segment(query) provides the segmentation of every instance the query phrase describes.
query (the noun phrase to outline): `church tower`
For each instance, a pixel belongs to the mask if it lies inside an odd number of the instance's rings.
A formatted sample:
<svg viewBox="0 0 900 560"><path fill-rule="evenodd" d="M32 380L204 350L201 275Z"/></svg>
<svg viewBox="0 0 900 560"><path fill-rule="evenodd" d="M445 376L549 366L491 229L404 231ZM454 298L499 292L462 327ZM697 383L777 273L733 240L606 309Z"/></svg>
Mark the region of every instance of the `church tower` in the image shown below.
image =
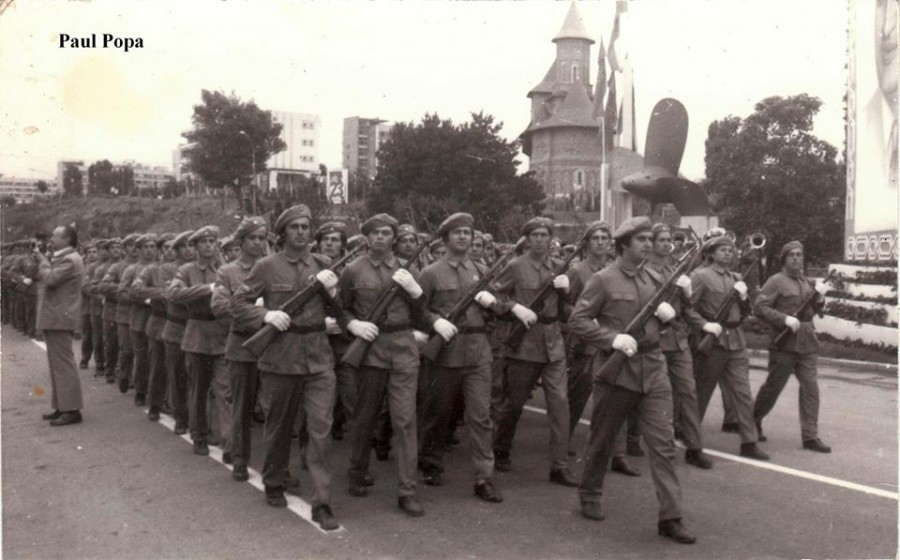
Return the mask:
<svg viewBox="0 0 900 560"><path fill-rule="evenodd" d="M595 196L599 191L602 148L598 123L592 116L590 73L591 62L590 49L594 41L588 34L574 0L560 30L552 40L556 45L556 58L541 82L528 93L531 103L531 123L521 135L524 153L530 158L529 169L536 172L536 179L542 184L545 194L551 197L550 209L587 210L596 203Z"/></svg>

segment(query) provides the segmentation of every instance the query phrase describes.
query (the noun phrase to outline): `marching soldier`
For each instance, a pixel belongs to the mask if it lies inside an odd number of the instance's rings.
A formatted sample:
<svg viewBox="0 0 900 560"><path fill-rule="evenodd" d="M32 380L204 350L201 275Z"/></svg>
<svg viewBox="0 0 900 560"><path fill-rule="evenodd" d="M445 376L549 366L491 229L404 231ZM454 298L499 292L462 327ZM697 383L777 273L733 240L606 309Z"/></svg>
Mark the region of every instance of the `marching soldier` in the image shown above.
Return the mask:
<svg viewBox="0 0 900 560"><path fill-rule="evenodd" d="M795 374L800 384L799 401L802 445L804 449L824 453L831 453L831 448L823 443L818 434L819 390L817 380L817 355L819 347L812 318L816 312L821 313L829 286L821 282L812 283L804 276L804 260L803 245L798 241L792 241L784 245L780 253L783 270L769 278L763 286L756 300L755 315L771 326L771 343L769 349L768 377L757 394L753 413L761 442L765 441L761 424L763 419L772 409L791 374ZM814 305L798 316L797 311L801 304L811 296L813 291L817 292ZM780 346L776 342L776 338L786 326L791 332Z"/></svg>
<svg viewBox="0 0 900 560"><path fill-rule="evenodd" d="M595 374L611 351L621 351L629 358L613 378L594 377L594 404L591 423L591 431L579 493L583 517L595 520L605 519L600 502L605 474L613 449L615 437L633 408L638 406L640 428L649 449L650 466L660 505L658 533L681 543L694 543L696 538L682 525L681 490L675 470L675 451L672 418L672 389L665 372L665 361L659 346L659 322L651 317L640 341L623 332L626 326L655 295L656 286L650 272L639 267L641 261L648 257L652 246L651 221L645 217L626 219L613 234L618 259L614 263L590 278L568 322L572 332L600 349L594 356L591 367ZM675 311L664 301L655 311L658 317L671 319Z"/></svg>
<svg viewBox="0 0 900 560"><path fill-rule="evenodd" d="M119 294L120 289L127 280L128 286L133 279L133 268L131 277L126 276L126 272L137 262L139 255L135 247L135 242L140 235L133 233L124 238L122 244L124 258L118 267L112 265L101 285L101 291L112 295L117 303L115 317L118 346L119 350L117 374L120 393L126 393L130 387L133 368L134 352L132 341L130 325L131 303L122 299ZM115 282L114 286L108 283Z"/></svg>
<svg viewBox="0 0 900 560"><path fill-rule="evenodd" d="M339 285L343 309L338 321L341 328L372 344L357 371L357 398L351 429L350 494L359 497L366 496L371 479L369 468L374 425L386 394L389 401L391 422L398 446L399 508L412 517L422 516L425 512L416 495L417 441L416 432L416 402L419 354L413 332L413 310L421 305L422 289L409 272L403 268L392 250L399 225L396 219L386 214L376 214L362 224L361 231L368 239L368 254L352 261L344 270ZM365 320L382 292L390 288L393 282L401 286L403 297L394 299L387 311L385 323L380 326Z"/></svg>
<svg viewBox="0 0 900 560"><path fill-rule="evenodd" d="M123 274L123 285L119 292L120 300L125 299L131 302L130 328L134 358L133 381L135 388L135 397L134 402L136 406L145 406L150 369L149 340L145 330L151 313L151 307L145 299L133 293L135 284L140 285L137 280L143 270L157 262L157 245L158 239L155 234L149 233L138 238L135 242L135 247L139 252L139 261L127 269Z"/></svg>
<svg viewBox="0 0 900 560"><path fill-rule="evenodd" d="M83 305L89 308L93 340L93 353L95 361L95 372L94 377L102 377L106 375L105 327L102 315L103 309L102 295L98 291L99 284L111 264L108 240L101 240L96 243L99 260L91 276L87 280L85 291L87 295Z"/></svg>
<svg viewBox="0 0 900 560"><path fill-rule="evenodd" d="M491 369L492 355L486 332L484 313L480 306L488 308L497 304L496 298L486 291L477 293L478 305L470 305L461 324L453 324L444 318L459 300L478 283L487 270L469 257L474 220L470 214L456 213L447 218L440 226L437 233L446 243L449 253L445 258L425 267L419 278L427 305L423 313L424 319L448 344L439 355L436 363L429 366L435 369L436 384L434 391L436 402L434 413L423 428L424 436L420 457L426 484L441 485L442 461L446 442L454 427L454 406L461 395L464 400L465 414L475 472L474 495L488 502L502 502L502 496L492 483L494 460L492 446L492 427L490 415Z"/></svg>
<svg viewBox="0 0 900 560"><path fill-rule="evenodd" d="M165 345L165 367L175 425L174 432L177 436L187 432L189 421L188 398L188 377L184 352L181 347L189 312L184 306L173 302L168 296L168 287L179 269L195 260L194 246L188 242L194 231L188 230L177 235L172 242L172 248L175 254L175 269L169 278L169 267L164 267L159 278L159 285L164 288L163 296L166 302L166 321L160 336Z"/></svg>
<svg viewBox="0 0 900 560"><path fill-rule="evenodd" d="M225 350L232 398L231 432L232 436L231 457L234 465L232 475L235 481L245 481L250 477L247 468L250 459L251 439L250 429L258 392L259 376L256 356L241 345L257 331L243 328L233 320L231 303L232 297L246 280L254 264L265 255L268 229L265 219L258 217L246 217L238 226L231 238L240 250L238 257L217 270L216 288L211 298L211 308L214 315L232 319Z"/></svg>
<svg viewBox="0 0 900 560"><path fill-rule="evenodd" d="M218 415L219 429L222 439L223 462L230 462L231 398L227 367L224 356L226 340L230 322L228 318L217 318L212 312L210 304L219 264L216 257L217 241L220 232L216 226L204 226L190 236L188 242L195 247L196 260L180 266L165 295L175 304L182 305L187 309L187 321L180 347L185 353L186 368L190 384L189 395L189 424L194 453L198 455L209 455L208 442L210 431L208 416L208 403L210 387L214 392Z"/></svg>
<svg viewBox="0 0 900 560"><path fill-rule="evenodd" d="M711 259L711 265L696 269L691 275L692 291L691 306L686 309L689 324L702 325L701 331L715 337L714 345L707 351L696 351L695 356L696 389L701 423L717 383L722 385L722 391L730 392L738 418L741 441L740 455L759 460L768 460L769 456L757 447L758 435L753 418L753 405L749 379L749 360L741 323L750 313L750 304L746 286L738 273L729 271L734 259L734 242L728 235L721 235L705 241L703 250ZM715 322L716 313L732 292L736 292L738 299L732 304L725 322L721 324Z"/></svg>
<svg viewBox="0 0 900 560"><path fill-rule="evenodd" d="M494 284L494 291L501 296L502 304L497 308L509 321L511 316L529 328L519 348L506 350L506 392L498 410L493 444L496 469L503 471L511 470L510 453L517 426L525 404L537 382L541 379L547 404L550 432L551 482L574 487L579 483L567 468L567 456L569 433L569 405L567 395L566 357L560 326L560 294L565 295L569 288L569 278L556 268L560 265L549 257L549 250L552 222L546 218L533 218L522 227L522 235L528 239L529 247L527 254L513 258ZM546 300L540 315L525 306L534 298L545 283L552 280L555 290Z"/></svg>
<svg viewBox="0 0 900 560"><path fill-rule="evenodd" d="M79 369L84 370L88 368L91 358L94 354L94 336L92 327L89 302L90 295L87 289L92 279L93 274L100 262L98 254L98 247L97 243L88 243L83 248L83 262L85 266L82 285L81 326L81 356L79 365ZM102 363L102 354L95 357Z"/></svg>
<svg viewBox="0 0 900 560"><path fill-rule="evenodd" d="M287 485L292 432L300 404L305 412L308 436L307 462L314 493L312 517L325 531L339 528L331 508L331 476L327 456L336 385L333 358L325 332L326 303L323 297L314 297L293 317L277 308L297 292L317 281L332 295L337 283L337 276L327 268L331 259L308 252L311 233L311 213L306 205L296 205L285 210L277 219L273 230L284 239L283 251L259 260L232 299L232 310L235 328L255 332L268 323L280 332L259 358L260 379L266 416L265 431L266 451L262 475L268 504L273 507L287 507L284 491ZM259 297L263 297L263 306L254 305Z"/></svg>
<svg viewBox="0 0 900 560"><path fill-rule="evenodd" d="M123 268L122 259L122 240L118 238L113 238L108 241L107 246L109 254L109 261L108 266L97 271L100 280L94 290L102 300L102 306L101 317L103 324L104 353L105 375L107 383L111 384L115 382L116 369L119 355L118 329L116 320L117 300L115 293L120 272Z"/></svg>

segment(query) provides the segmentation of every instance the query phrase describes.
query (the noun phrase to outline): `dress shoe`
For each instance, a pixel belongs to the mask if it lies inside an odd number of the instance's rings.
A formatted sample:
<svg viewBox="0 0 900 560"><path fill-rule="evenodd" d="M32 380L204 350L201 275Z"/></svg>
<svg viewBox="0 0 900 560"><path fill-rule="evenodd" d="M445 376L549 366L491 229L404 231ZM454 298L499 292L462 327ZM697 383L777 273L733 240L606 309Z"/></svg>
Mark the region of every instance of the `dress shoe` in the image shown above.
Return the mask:
<svg viewBox="0 0 900 560"><path fill-rule="evenodd" d="M760 450L755 442L741 444L740 453L741 456L763 461L771 459L769 455Z"/></svg>
<svg viewBox="0 0 900 560"><path fill-rule="evenodd" d="M721 432L732 433L739 433L739 423L724 422L721 427Z"/></svg>
<svg viewBox="0 0 900 560"><path fill-rule="evenodd" d="M501 503L503 500L502 496L498 490L493 485L491 480L485 480L484 482L478 483L474 487L474 492L477 497L489 503Z"/></svg>
<svg viewBox="0 0 900 560"><path fill-rule="evenodd" d="M254 422L261 424L265 424L265 416L263 412L259 410L254 410L253 417Z"/></svg>
<svg viewBox="0 0 900 560"><path fill-rule="evenodd" d="M822 453L831 453L831 447L824 444L819 438L812 439L803 441L803 448L805 449Z"/></svg>
<svg viewBox="0 0 900 560"><path fill-rule="evenodd" d="M362 485L368 487L374 486L375 482L374 478L371 474L367 473L363 476L362 481Z"/></svg>
<svg viewBox="0 0 900 560"><path fill-rule="evenodd" d="M677 440L684 442L685 438L683 431L679 428L675 428L674 431L674 439Z"/></svg>
<svg viewBox="0 0 900 560"><path fill-rule="evenodd" d="M82 416L79 410L72 411L67 411L62 413L59 418L50 421L50 426L58 427L73 424L77 424L82 422Z"/></svg>
<svg viewBox="0 0 900 560"><path fill-rule="evenodd" d="M333 514L329 505L325 504L321 504L313 507L312 512L312 520L320 525L321 528L326 531L330 531L337 530L340 526Z"/></svg>
<svg viewBox="0 0 900 560"><path fill-rule="evenodd" d="M384 447L378 446L375 447L376 459L380 461L386 461L389 459L390 447Z"/></svg>
<svg viewBox="0 0 900 560"><path fill-rule="evenodd" d="M107 374L106 379L107 384L114 384L115 382L115 377Z"/></svg>
<svg viewBox="0 0 900 560"><path fill-rule="evenodd" d="M757 421L756 424L758 435L757 441L760 442L766 442L768 438L764 435L763 430L761 425L761 421Z"/></svg>
<svg viewBox="0 0 900 560"><path fill-rule="evenodd" d="M575 477L565 466L564 468L552 469L549 477L550 481L565 486L572 487L576 487L579 485L579 481Z"/></svg>
<svg viewBox="0 0 900 560"><path fill-rule="evenodd" d="M146 405L146 395L138 393L135 396L134 402L135 406L137 406L141 407Z"/></svg>
<svg viewBox="0 0 900 560"><path fill-rule="evenodd" d="M423 507L416 497L412 495L400 496L398 499L398 505L401 510L411 517L420 517L426 515Z"/></svg>
<svg viewBox="0 0 900 560"><path fill-rule="evenodd" d="M423 481L425 485L432 486L442 486L442 478L441 474L438 470L432 469L427 470L423 471Z"/></svg>
<svg viewBox="0 0 900 560"><path fill-rule="evenodd" d="M712 461L704 454L702 449L688 449L685 454L685 460L687 464L690 464L702 469L711 469L713 465Z"/></svg>
<svg viewBox="0 0 900 560"><path fill-rule="evenodd" d="M278 487L266 487L265 490L267 504L272 507L279 508L286 508L288 504L282 488Z"/></svg>
<svg viewBox="0 0 900 560"><path fill-rule="evenodd" d="M601 521L605 519L605 516L602 510L601 504L598 502L581 501L581 513L586 518L597 521Z"/></svg>
<svg viewBox="0 0 900 560"><path fill-rule="evenodd" d="M233 467L232 476L233 480L241 482L249 480L249 474L247 465L236 465Z"/></svg>
<svg viewBox="0 0 900 560"><path fill-rule="evenodd" d="M644 452L641 448L639 439L627 438L626 451L627 455L636 457L640 457L644 456Z"/></svg>
<svg viewBox="0 0 900 560"><path fill-rule="evenodd" d="M105 372L103 368L99 367L98 366L95 370L93 377L96 378L100 378L105 376Z"/></svg>
<svg viewBox="0 0 900 560"><path fill-rule="evenodd" d="M634 467L623 457L613 457L611 465L611 470L628 476L637 477L641 476L641 471Z"/></svg>
<svg viewBox="0 0 900 560"><path fill-rule="evenodd" d="M351 496L358 497L364 497L368 495L368 487L360 485L355 485L351 484L349 487L348 492Z"/></svg>
<svg viewBox="0 0 900 560"><path fill-rule="evenodd" d="M159 407L155 406L151 406L148 412L148 419L154 422L159 421L160 417L160 412Z"/></svg>
<svg viewBox="0 0 900 560"><path fill-rule="evenodd" d="M88 369L88 361L81 361L79 364L79 369L84 370Z"/></svg>
<svg viewBox="0 0 900 560"><path fill-rule="evenodd" d="M504 453L495 451L495 462L494 466L497 471L504 472L508 472L512 470L511 460L508 453Z"/></svg>
<svg viewBox="0 0 900 560"><path fill-rule="evenodd" d="M182 435L186 433L187 433L187 426L185 423L181 422L176 422L175 426L173 432L174 430L175 435Z"/></svg>
<svg viewBox="0 0 900 560"><path fill-rule="evenodd" d="M193 450L194 454L199 455L209 455L209 450L207 442L204 440L193 440Z"/></svg>
<svg viewBox="0 0 900 560"><path fill-rule="evenodd" d="M120 392L124 394L128 392L129 386L129 381L127 378L121 377L118 380L118 385Z"/></svg>
<svg viewBox="0 0 900 560"><path fill-rule="evenodd" d="M682 524L680 519L671 519L669 520L660 521L658 525L658 534L683 544L692 544L696 542L696 537L686 530Z"/></svg>
<svg viewBox="0 0 900 560"><path fill-rule="evenodd" d="M225 464L232 464L233 460L232 456L230 452L223 452L222 457L222 462Z"/></svg>
<svg viewBox="0 0 900 560"><path fill-rule="evenodd" d="M59 409L55 410L51 413L43 414L42 417L43 420L47 420L49 421L58 419L62 414L62 413Z"/></svg>

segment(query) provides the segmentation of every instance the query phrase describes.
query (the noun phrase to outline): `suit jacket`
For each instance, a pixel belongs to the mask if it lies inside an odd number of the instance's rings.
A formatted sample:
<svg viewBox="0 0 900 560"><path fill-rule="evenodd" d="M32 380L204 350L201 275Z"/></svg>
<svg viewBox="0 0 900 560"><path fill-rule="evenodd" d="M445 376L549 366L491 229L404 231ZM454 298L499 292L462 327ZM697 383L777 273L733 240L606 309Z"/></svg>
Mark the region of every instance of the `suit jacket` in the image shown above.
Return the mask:
<svg viewBox="0 0 900 560"><path fill-rule="evenodd" d="M39 266L38 278L44 293L37 318L37 328L41 330L60 330L75 331L80 329L82 286L84 275L84 266L82 258L72 247L53 254L49 262L43 261Z"/></svg>

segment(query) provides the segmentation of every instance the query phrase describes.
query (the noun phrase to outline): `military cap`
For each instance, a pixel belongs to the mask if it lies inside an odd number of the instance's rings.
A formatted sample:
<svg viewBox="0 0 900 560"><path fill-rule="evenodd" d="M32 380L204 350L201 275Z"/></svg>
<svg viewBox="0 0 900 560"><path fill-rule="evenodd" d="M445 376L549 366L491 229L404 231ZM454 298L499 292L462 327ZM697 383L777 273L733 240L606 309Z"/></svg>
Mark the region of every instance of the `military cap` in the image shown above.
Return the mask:
<svg viewBox="0 0 900 560"><path fill-rule="evenodd" d="M239 244L238 238L234 235L231 235L224 237L219 240L221 245L222 250L227 250L231 247Z"/></svg>
<svg viewBox="0 0 900 560"><path fill-rule="evenodd" d="M485 243L493 243L493 236L489 233L484 233L484 235L483 235Z"/></svg>
<svg viewBox="0 0 900 560"><path fill-rule="evenodd" d="M108 240L104 239L100 239L95 242L95 247L99 250L103 250L107 248L108 244Z"/></svg>
<svg viewBox="0 0 900 560"><path fill-rule="evenodd" d="M484 232L476 229L474 230L473 231L473 239L475 238L479 238L484 239Z"/></svg>
<svg viewBox="0 0 900 560"><path fill-rule="evenodd" d="M136 241L141 235L136 233L132 233L128 235L122 240L122 245L134 245Z"/></svg>
<svg viewBox="0 0 900 560"><path fill-rule="evenodd" d="M397 227L396 236L397 240L409 235L416 237L418 240L418 235L416 230L414 226L410 224L402 224Z"/></svg>
<svg viewBox="0 0 900 560"><path fill-rule="evenodd" d="M429 251L433 253L437 250L446 246L442 239L436 239L430 243Z"/></svg>
<svg viewBox="0 0 900 560"><path fill-rule="evenodd" d="M218 239L219 235L219 227L212 225L207 225L197 230L191 235L189 236L188 241L191 244L195 243L201 239L208 237L213 237Z"/></svg>
<svg viewBox="0 0 900 560"><path fill-rule="evenodd" d="M585 241L589 239L598 231L605 231L611 238L612 232L612 228L607 222L600 220L589 223L582 238Z"/></svg>
<svg viewBox="0 0 900 560"><path fill-rule="evenodd" d="M471 214L462 212L457 212L445 219L438 228L437 233L442 238L446 237L452 230L463 227L474 228L474 219Z"/></svg>
<svg viewBox="0 0 900 560"><path fill-rule="evenodd" d="M268 227L268 225L265 219L261 217L245 217L240 223L233 234L233 239L238 242L242 241L246 236L261 228Z"/></svg>
<svg viewBox="0 0 900 560"><path fill-rule="evenodd" d="M356 234L348 239L347 244L348 248L352 250L356 248L360 243L365 244L366 240L364 236L360 234Z"/></svg>
<svg viewBox="0 0 900 560"><path fill-rule="evenodd" d="M315 240L318 241L324 236L334 233L339 233L342 237L346 235L346 225L344 222L336 221L329 221L320 226L316 231L314 235Z"/></svg>
<svg viewBox="0 0 900 560"><path fill-rule="evenodd" d="M399 224L395 218L385 213L380 213L372 216L362 223L360 229L363 235L367 235L375 229L383 227L390 227L396 236L398 230Z"/></svg>
<svg viewBox="0 0 900 560"><path fill-rule="evenodd" d="M113 246L114 245L122 245L122 239L118 237L113 237L115 238L111 238L106 241L107 248L109 248Z"/></svg>
<svg viewBox="0 0 900 560"><path fill-rule="evenodd" d="M285 227L291 222L297 219L302 218L312 219L311 211L305 204L300 204L290 207L283 211L276 221L274 227L275 234L281 234Z"/></svg>
<svg viewBox="0 0 900 560"><path fill-rule="evenodd" d="M613 238L616 240L632 235L639 232L647 231L652 229L652 222L647 216L640 216L638 217L633 217L626 220L614 231Z"/></svg>
<svg viewBox="0 0 900 560"><path fill-rule="evenodd" d="M149 243L153 243L155 245L158 239L156 235L152 233L148 233L138 237L135 241L135 247L141 247L145 244Z"/></svg>
<svg viewBox="0 0 900 560"><path fill-rule="evenodd" d="M420 244L421 243L427 243L431 242L432 238L432 237L429 233L425 232L419 232L418 236Z"/></svg>
<svg viewBox="0 0 900 560"><path fill-rule="evenodd" d="M794 240L786 243L782 248L779 254L779 258L783 263L787 256L790 251L799 249L801 251L805 250L801 242L796 240Z"/></svg>
<svg viewBox="0 0 900 560"><path fill-rule="evenodd" d="M187 245L191 236L194 234L193 230L188 230L183 232L176 235L173 242L173 249L177 248L184 245Z"/></svg>
<svg viewBox="0 0 900 560"><path fill-rule="evenodd" d="M156 242L158 248L160 248L167 242L176 240L176 234L172 233L164 233L159 235Z"/></svg>
<svg viewBox="0 0 900 560"><path fill-rule="evenodd" d="M655 239L661 234L665 232L671 232L669 226L663 223L659 222L654 224L651 229L652 234L654 239Z"/></svg>
<svg viewBox="0 0 900 560"><path fill-rule="evenodd" d="M540 228L546 228L550 234L552 234L553 228L553 222L549 218L541 217L535 217L528 221L522 226L521 235L528 236L533 231Z"/></svg>
<svg viewBox="0 0 900 560"><path fill-rule="evenodd" d="M710 253L718 247L723 246L729 246L734 247L734 240L730 236L722 234L708 239L703 244L701 250L704 253Z"/></svg>

